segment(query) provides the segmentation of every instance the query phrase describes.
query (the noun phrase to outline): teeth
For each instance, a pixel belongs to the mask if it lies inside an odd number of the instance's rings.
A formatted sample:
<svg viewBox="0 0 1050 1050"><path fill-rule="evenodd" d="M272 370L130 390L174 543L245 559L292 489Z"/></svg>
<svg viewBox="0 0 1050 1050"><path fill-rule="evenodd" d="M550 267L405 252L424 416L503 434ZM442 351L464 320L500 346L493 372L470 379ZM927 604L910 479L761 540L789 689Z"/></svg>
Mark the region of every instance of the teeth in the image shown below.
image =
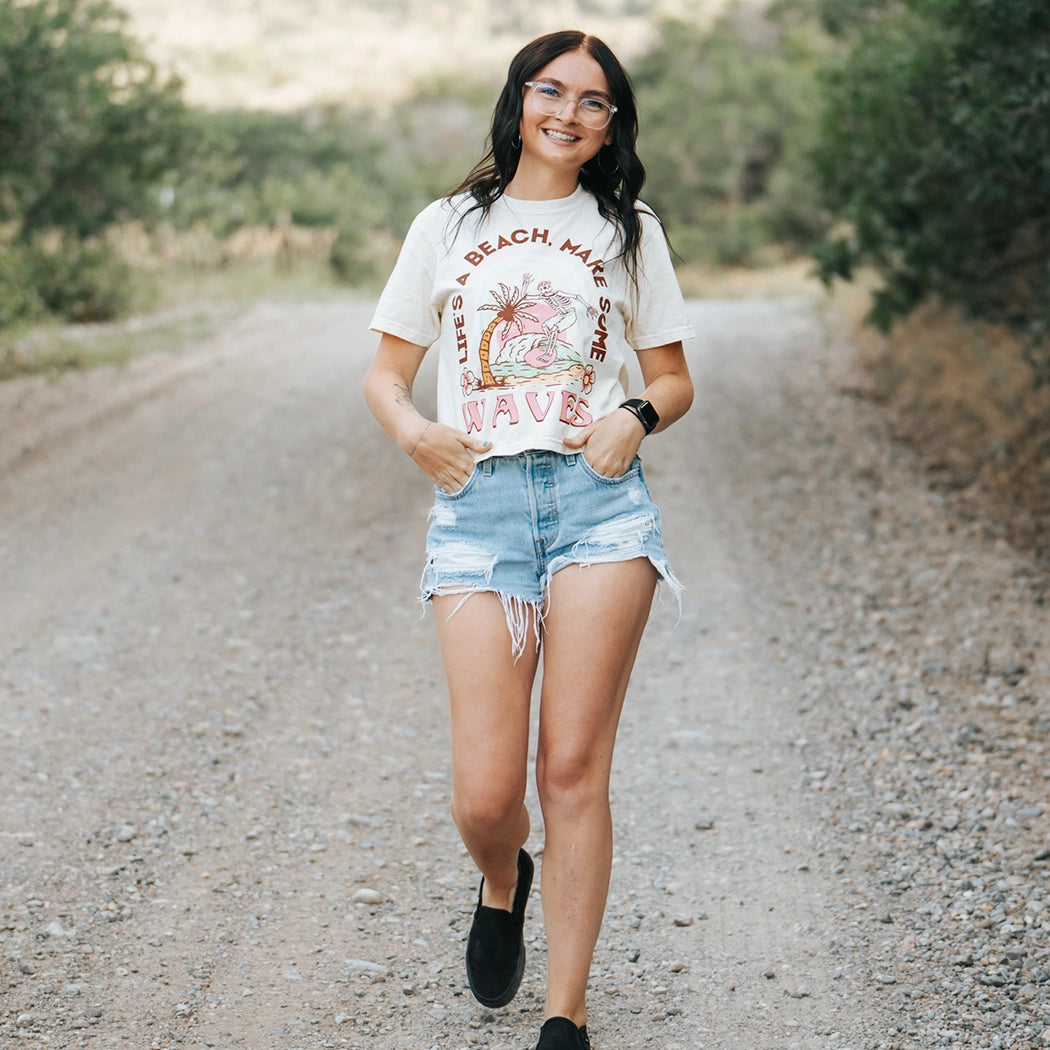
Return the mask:
<svg viewBox="0 0 1050 1050"><path fill-rule="evenodd" d="M571 142L577 141L577 137L566 134L549 129L544 129L546 135L550 137L555 138L562 141Z"/></svg>

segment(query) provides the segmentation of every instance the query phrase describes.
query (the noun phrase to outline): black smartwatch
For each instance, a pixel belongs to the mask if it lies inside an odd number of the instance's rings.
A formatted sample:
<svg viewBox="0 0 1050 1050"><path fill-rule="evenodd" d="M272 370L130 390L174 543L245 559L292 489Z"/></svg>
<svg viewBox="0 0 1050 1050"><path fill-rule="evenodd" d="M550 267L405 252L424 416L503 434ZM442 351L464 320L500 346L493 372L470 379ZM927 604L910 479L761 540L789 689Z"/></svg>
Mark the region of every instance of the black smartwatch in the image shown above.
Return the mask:
<svg viewBox="0 0 1050 1050"><path fill-rule="evenodd" d="M649 401L637 398L631 398L624 401L619 407L628 410L639 420L645 430L646 435L650 434L659 423L660 418L655 409Z"/></svg>

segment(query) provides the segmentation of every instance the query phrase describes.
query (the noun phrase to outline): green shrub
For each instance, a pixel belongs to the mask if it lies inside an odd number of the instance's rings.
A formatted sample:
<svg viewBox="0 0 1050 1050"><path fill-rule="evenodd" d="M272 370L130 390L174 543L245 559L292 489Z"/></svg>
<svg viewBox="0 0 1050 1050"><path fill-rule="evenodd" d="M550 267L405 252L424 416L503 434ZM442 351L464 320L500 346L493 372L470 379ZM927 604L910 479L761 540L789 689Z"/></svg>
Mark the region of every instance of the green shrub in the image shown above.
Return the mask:
<svg viewBox="0 0 1050 1050"><path fill-rule="evenodd" d="M25 246L20 244L0 245L0 329L35 320L42 316L46 311L45 305L36 287L37 273L37 262L33 253Z"/></svg>
<svg viewBox="0 0 1050 1050"><path fill-rule="evenodd" d="M0 5L0 222L10 224L23 243L44 230L61 228L81 236L97 235L111 223L149 213L154 185L187 150L179 83L163 79L127 30L129 16L109 0L23 0Z"/></svg>
<svg viewBox="0 0 1050 1050"><path fill-rule="evenodd" d="M290 221L298 225L331 227L339 225L350 211L368 211L373 227L383 223L386 187L377 167L385 139L370 115L332 107L289 113L244 112L197 113L192 116L199 131L199 155L178 171L170 192L168 219L178 229L187 229L203 221L219 238L244 225L270 225Z"/></svg>
<svg viewBox="0 0 1050 1050"><path fill-rule="evenodd" d="M845 56L824 75L826 107L815 157L823 200L840 224L817 253L824 278L849 277L860 266L873 266L884 282L875 297L871 320L884 329L929 298L960 305L973 317L1013 326L1031 337L1030 355L1038 381L1050 381L1050 359L1046 352L1050 313L1050 9L1045 0L866 0L853 6L825 0L847 42Z"/></svg>
<svg viewBox="0 0 1050 1050"><path fill-rule="evenodd" d="M369 284L376 276L375 262L370 251L368 239L358 226L345 226L340 228L331 250L330 265L333 273L340 282L349 286L358 287Z"/></svg>
<svg viewBox="0 0 1050 1050"><path fill-rule="evenodd" d="M34 248L34 282L37 293L48 312L67 320L77 322L95 322L113 320L126 311L133 300L133 283L131 269L108 244L94 240L82 242L64 237L59 247Z"/></svg>
<svg viewBox="0 0 1050 1050"><path fill-rule="evenodd" d="M782 0L765 14L752 7L734 8L709 31L692 24L675 22L664 24L658 43L632 67L640 109L640 152L649 172L643 195L673 230L675 247L686 260L737 265L754 261L757 251L775 241L792 251L809 251L824 227L817 207L806 146L813 136L818 108L814 75L827 41L808 2Z"/></svg>

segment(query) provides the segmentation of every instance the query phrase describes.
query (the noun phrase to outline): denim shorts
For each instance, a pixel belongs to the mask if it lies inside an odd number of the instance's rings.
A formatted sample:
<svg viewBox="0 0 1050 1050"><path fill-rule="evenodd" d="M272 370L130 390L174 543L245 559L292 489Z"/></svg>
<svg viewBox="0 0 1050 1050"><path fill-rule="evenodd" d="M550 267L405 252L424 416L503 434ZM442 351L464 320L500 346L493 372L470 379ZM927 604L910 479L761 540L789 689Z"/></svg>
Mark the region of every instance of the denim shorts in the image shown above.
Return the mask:
<svg viewBox="0 0 1050 1050"><path fill-rule="evenodd" d="M638 457L623 477L607 478L597 473L580 453L567 455L546 451L534 451L512 456L493 456L478 463L463 489L451 495L437 486L426 543L426 565L420 590L423 602L436 595L460 594L465 598L480 591L495 592L503 601L515 653L523 651L528 623L532 623L538 638L552 576L567 567L647 558L679 600L682 586L671 570L662 544L660 516L644 478Z"/></svg>

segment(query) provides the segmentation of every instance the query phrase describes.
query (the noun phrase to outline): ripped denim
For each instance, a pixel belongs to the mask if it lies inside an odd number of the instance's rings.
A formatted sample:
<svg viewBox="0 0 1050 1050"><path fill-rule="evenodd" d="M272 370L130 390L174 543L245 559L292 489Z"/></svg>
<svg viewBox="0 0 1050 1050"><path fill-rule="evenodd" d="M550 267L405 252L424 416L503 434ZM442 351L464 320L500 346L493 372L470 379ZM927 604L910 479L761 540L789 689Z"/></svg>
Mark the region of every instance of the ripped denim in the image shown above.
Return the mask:
<svg viewBox="0 0 1050 1050"><path fill-rule="evenodd" d="M662 543L659 512L648 490L639 458L621 478L604 478L590 467L583 455L540 451L487 459L477 464L465 487L451 496L436 486L427 539L427 558L421 585L422 602L436 595L463 595L452 615L474 592L495 592L502 601L515 655L523 653L531 621L538 645L551 580L556 573L568 567L647 558L681 604L682 585L671 570Z"/></svg>

